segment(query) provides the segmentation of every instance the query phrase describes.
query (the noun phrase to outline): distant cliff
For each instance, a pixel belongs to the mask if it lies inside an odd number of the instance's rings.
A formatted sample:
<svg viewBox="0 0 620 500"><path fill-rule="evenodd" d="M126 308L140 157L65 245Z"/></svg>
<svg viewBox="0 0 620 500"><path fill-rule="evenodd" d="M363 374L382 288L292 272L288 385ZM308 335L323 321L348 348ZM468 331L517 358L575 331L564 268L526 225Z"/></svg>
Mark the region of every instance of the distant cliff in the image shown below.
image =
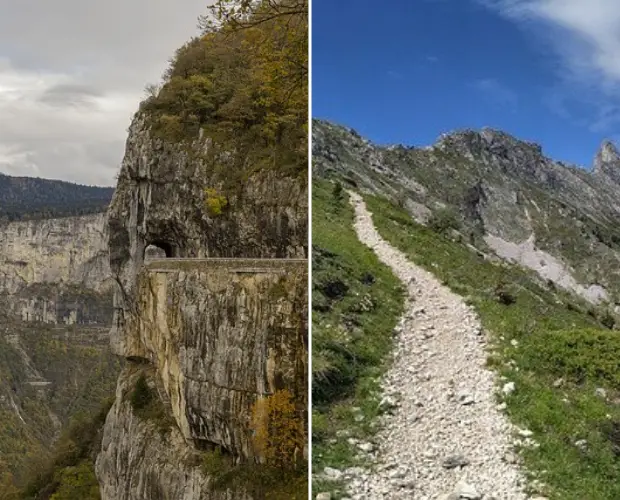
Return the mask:
<svg viewBox="0 0 620 500"><path fill-rule="evenodd" d="M110 293L111 279L107 249L104 233L106 216L103 212L84 216L20 221L0 223L0 294L4 295L9 311L26 321L41 321L47 323L110 323L112 315L112 306Z"/></svg>
<svg viewBox="0 0 620 500"><path fill-rule="evenodd" d="M113 383L120 367L119 360L111 354L107 334L113 316L109 261L105 233L106 210L114 189L79 185L67 182L27 177L13 177L0 174L0 414L2 422L0 426L0 474L3 478L2 489L13 483L18 487L45 488L43 476L57 440L77 415L92 415L113 393Z"/></svg>
<svg viewBox="0 0 620 500"><path fill-rule="evenodd" d="M21 206L18 219L12 222L0 221L0 415L2 419L0 426L0 474L20 487L45 488L42 479L57 440L76 416L95 414L111 395L120 366L119 359L110 352L108 332L113 318L111 279L105 232L105 205L89 215L62 217L57 215L67 207L64 198L48 197L48 209L57 214L54 218L46 218L25 209L29 202L16 196L12 198L13 206ZM62 182L63 192L69 196L81 187ZM53 181L21 179L18 183L35 186Z"/></svg>

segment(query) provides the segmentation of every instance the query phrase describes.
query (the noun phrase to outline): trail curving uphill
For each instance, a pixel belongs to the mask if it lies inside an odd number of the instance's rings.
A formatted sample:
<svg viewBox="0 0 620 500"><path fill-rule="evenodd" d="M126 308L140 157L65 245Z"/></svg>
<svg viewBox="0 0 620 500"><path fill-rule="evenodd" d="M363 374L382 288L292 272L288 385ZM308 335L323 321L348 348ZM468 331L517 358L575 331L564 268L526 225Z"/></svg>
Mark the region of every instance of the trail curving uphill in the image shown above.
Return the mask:
<svg viewBox="0 0 620 500"><path fill-rule="evenodd" d="M383 386L387 394L400 392L400 401L377 436L377 471L361 473L349 483L349 495L355 499L382 499L449 500L468 499L525 500L525 480L511 450L513 429L495 402L495 375L486 368L485 340L476 313L462 299L440 283L432 274L410 262L405 255L380 237L362 198L350 191L350 200L355 210L355 229L360 241L372 248L382 262L389 266L407 287L408 295L406 310L400 322L400 333L395 343L393 363L385 378Z"/></svg>

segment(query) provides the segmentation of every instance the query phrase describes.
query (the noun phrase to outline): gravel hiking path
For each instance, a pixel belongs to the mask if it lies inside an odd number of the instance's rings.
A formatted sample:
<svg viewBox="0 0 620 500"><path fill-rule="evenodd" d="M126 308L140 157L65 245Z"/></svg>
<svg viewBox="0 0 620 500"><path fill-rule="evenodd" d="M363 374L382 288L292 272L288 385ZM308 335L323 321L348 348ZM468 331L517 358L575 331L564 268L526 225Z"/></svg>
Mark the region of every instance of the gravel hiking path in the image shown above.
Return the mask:
<svg viewBox="0 0 620 500"><path fill-rule="evenodd" d="M486 366L486 340L475 311L430 273L409 261L405 255L380 237L363 200L357 193L350 192L350 200L355 210L355 229L361 242L372 248L381 261L390 267L408 289L406 309L397 329L392 365L383 380L384 404L395 406L383 419L381 429L376 437L377 449L370 454L376 464L375 470L359 472L349 480L349 496L356 500L390 499L443 500L472 499L523 500L528 498L524 491L525 480L512 449L513 433L518 430L510 425L495 399L496 377Z"/></svg>

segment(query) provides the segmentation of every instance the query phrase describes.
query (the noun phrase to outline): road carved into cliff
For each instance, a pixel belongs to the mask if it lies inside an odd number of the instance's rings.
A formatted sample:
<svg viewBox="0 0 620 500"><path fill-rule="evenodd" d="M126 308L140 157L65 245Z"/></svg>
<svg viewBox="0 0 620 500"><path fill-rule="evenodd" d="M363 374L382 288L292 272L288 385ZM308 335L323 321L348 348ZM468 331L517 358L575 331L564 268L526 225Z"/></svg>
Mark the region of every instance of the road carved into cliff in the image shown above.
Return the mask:
<svg viewBox="0 0 620 500"><path fill-rule="evenodd" d="M405 255L381 238L361 197L352 191L349 196L356 215L354 226L360 241L369 246L406 286L408 294L406 309L397 328L399 334L394 347L393 363L382 383L388 401L394 399L396 408L384 417L383 425L377 436L376 471L364 472L353 478L349 485L351 496L355 499L406 499L429 500L481 499L522 500L528 497L523 493L525 481L511 449L511 435L514 431L494 399L495 375L486 368L485 339L478 319L473 309L441 283L430 273L409 261Z"/></svg>

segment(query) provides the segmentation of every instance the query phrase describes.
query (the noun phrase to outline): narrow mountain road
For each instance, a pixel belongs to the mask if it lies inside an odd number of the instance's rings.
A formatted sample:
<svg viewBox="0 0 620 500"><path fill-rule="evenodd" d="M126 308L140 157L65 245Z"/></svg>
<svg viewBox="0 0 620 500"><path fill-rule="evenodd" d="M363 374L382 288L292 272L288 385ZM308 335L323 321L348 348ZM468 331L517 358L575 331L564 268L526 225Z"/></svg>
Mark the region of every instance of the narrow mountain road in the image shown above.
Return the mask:
<svg viewBox="0 0 620 500"><path fill-rule="evenodd" d="M384 380L383 387L387 395L400 394L397 407L386 419L377 437L377 470L360 474L351 481L349 495L354 499L382 499L449 500L468 499L525 500L524 480L511 449L512 428L494 400L495 375L486 368L485 339L475 312L430 273L410 262L405 255L380 237L361 197L355 193L350 193L356 216L354 227L360 241L372 248L382 262L389 266L408 289L407 305L399 326L400 332L395 344L394 361Z"/></svg>

